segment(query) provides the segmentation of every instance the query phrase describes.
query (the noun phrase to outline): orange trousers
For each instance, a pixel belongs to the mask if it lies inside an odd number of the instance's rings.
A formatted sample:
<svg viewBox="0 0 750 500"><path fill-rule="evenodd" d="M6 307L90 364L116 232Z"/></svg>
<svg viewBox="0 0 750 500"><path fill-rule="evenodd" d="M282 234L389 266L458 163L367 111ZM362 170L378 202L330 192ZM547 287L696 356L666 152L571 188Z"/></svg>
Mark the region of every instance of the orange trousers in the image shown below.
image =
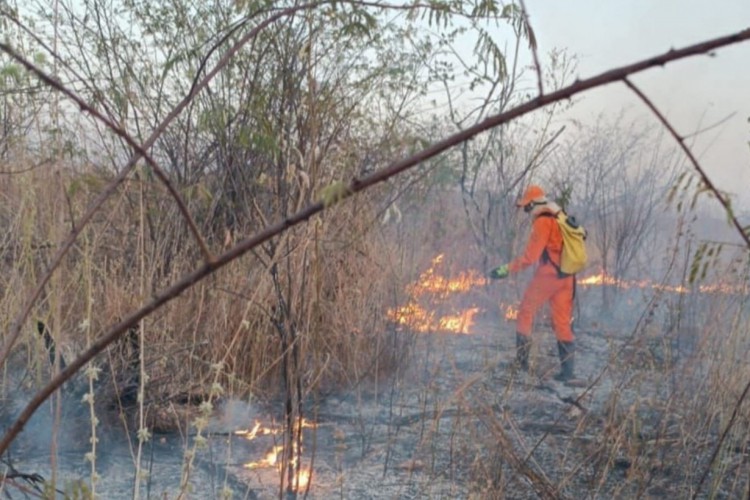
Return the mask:
<svg viewBox="0 0 750 500"><path fill-rule="evenodd" d="M571 276L562 278L558 277L557 271L551 264L543 264L538 267L531 281L525 291L518 311L516 329L519 334L530 337L532 330L534 315L545 302L549 301L553 328L558 341L565 342L573 342L574 338L571 324L572 320L575 277Z"/></svg>

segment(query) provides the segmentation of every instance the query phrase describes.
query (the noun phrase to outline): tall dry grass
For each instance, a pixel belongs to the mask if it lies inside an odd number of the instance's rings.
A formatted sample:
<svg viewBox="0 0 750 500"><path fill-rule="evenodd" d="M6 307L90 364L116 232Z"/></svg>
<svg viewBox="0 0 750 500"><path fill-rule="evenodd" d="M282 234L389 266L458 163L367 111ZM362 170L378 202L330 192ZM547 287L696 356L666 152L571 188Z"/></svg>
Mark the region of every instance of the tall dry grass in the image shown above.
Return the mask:
<svg viewBox="0 0 750 500"><path fill-rule="evenodd" d="M591 387L575 391L556 389L551 392L505 379L495 384L478 384L464 395L463 411L484 407L480 417L456 437L456 460L470 477L475 498L580 498L660 498L671 496L682 498L746 498L750 491L750 403L742 399L750 377L748 330L750 326L748 297L742 294L700 293L682 302L684 316L679 328L674 330L674 318L662 314L648 329L634 320L627 328L612 326L608 349L591 353L592 346L605 344L592 339L605 333L598 327L589 331L584 324L578 342L590 352L578 353L579 371L598 361L597 369L588 376ZM665 302L682 300L675 294L656 298L662 310L670 307ZM742 285L744 276L726 274L725 283ZM577 404L556 401L562 396L570 396ZM645 312L632 310L634 317Z"/></svg>
<svg viewBox="0 0 750 500"><path fill-rule="evenodd" d="M218 362L222 366L219 381L234 396L271 398L280 394L284 348L291 348L284 332L292 329L299 356L299 376L306 394L371 379L389 371L405 352L387 324L384 305L395 300L394 289L403 290L401 268L393 263L393 244L385 238L373 198L361 197L342 208L286 233L271 245L227 267L144 320L139 328L95 362L104 370L97 390L103 405L114 404L120 394L138 384L138 359L141 355L148 378L145 401L155 405L204 398ZM100 332L193 267L201 257L166 193L142 174L132 177L86 228L33 312L14 354L14 364L5 368L25 371L24 385L38 385L49 375L48 356L35 325L39 319L49 327L62 358L70 360ZM21 174L0 177L0 217L5 227L2 247L3 267L0 295L3 333L47 266L51 255L76 222L76 218L104 185L108 176L94 168L73 169L60 163ZM219 252L226 244L224 233L199 220L213 251ZM197 214L208 201L201 190L185 190L186 201ZM234 239L250 235L258 226L249 223L234 229ZM143 335L145 352L139 352L138 335Z"/></svg>

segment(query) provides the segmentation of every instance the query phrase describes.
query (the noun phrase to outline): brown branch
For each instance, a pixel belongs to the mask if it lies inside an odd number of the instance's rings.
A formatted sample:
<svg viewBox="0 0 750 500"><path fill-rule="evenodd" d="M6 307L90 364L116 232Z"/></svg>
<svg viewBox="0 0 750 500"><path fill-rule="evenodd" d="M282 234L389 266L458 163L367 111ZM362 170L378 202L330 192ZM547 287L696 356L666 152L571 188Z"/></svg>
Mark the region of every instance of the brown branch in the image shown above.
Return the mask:
<svg viewBox="0 0 750 500"><path fill-rule="evenodd" d="M738 230L748 249L750 249L750 237L736 217L728 201L709 178L705 171L695 157L689 147L685 144L684 137L680 136L672 125L649 98L632 82L628 78L624 78L625 83L644 103L674 138L687 156L704 183L721 204L734 226ZM710 459L696 487L692 499L697 497L708 475L729 432L735 425L739 410L750 391L750 380L734 405L732 415L715 446Z"/></svg>
<svg viewBox="0 0 750 500"><path fill-rule="evenodd" d="M503 124L552 103L563 100L590 89L622 80L628 75L690 56L702 54L721 47L742 42L750 38L750 28L734 34L706 41L677 50L671 50L661 55L608 71L594 77L580 81L496 115L430 146L414 155L396 162L361 179L354 179L341 195L328 204L317 202L254 235L243 240L211 262L207 262L155 296L151 301L113 326L65 369L56 376L32 398L16 419L8 428L0 443L0 456L4 453L34 413L43 402L87 363L130 328L147 316L217 270L288 229L305 221L326 208L354 194L386 180L471 138L482 132ZM170 116L177 114L177 109Z"/></svg>
<svg viewBox="0 0 750 500"><path fill-rule="evenodd" d="M39 78L44 83L62 93L76 103L82 111L91 115L124 140L137 153L132 157L142 157L152 168L156 175L166 187L169 193L175 200L179 208L199 246L205 260L211 260L212 257L201 235L184 202L165 173L141 145L131 137L125 129L106 117L76 94L67 88L54 77L47 74L8 45L0 42L0 49L6 53ZM75 228L72 232L76 233Z"/></svg>
<svg viewBox="0 0 750 500"><path fill-rule="evenodd" d="M524 0L520 0L521 9L522 11L523 21L526 27L527 35L533 58L534 64L538 79L538 89L540 97L544 94L543 87L543 76L538 56L538 52L537 43L533 28L531 26L527 9Z"/></svg>
<svg viewBox="0 0 750 500"><path fill-rule="evenodd" d="M622 79L628 87L640 98L678 143L681 148L689 159L695 169L706 186L714 195L721 204L731 221L733 226L737 229L741 237L744 241L748 249L750 249L750 235L743 228L741 224L734 214L729 201L718 189L708 176L690 149L686 144L683 137L679 135L675 129L662 113L658 110L652 101L634 84L626 77Z"/></svg>
<svg viewBox="0 0 750 500"><path fill-rule="evenodd" d="M722 433L719 440L716 444L713 451L709 462L698 483L695 488L692 498L696 499L698 496L702 486L707 478L722 446L726 440L728 434L736 422L739 412L740 407L750 392L750 382L748 382L733 409L730 419Z"/></svg>
<svg viewBox="0 0 750 500"><path fill-rule="evenodd" d="M81 218L77 227L70 234L52 258L48 269L24 304L20 312L14 319L9 332L9 336L0 352L0 365L4 364L13 346L20 335L21 329L35 303L64 257L72 247L79 234L105 202L124 181L141 156L140 151L146 151L150 149L168 126L184 109L193 99L229 62L239 50L265 28L276 21L293 14L301 10L314 8L326 2L321 1L300 5L282 10L263 21L241 38L223 54L217 63L200 82L193 86L190 91L164 119L156 128L144 143L133 154L117 177L106 186L102 192L91 204L86 212ZM112 130L117 133L120 127L116 127ZM0 48L6 47L11 48L1 43Z"/></svg>
<svg viewBox="0 0 750 500"><path fill-rule="evenodd" d="M526 478L529 484L539 498L547 500L562 500L566 498L551 482L542 469L537 470L528 464L528 460L516 451L516 447L507 434L500 420L494 416L496 412L488 405L478 402L484 411L479 416L489 430L490 437L494 439L495 447L514 472Z"/></svg>

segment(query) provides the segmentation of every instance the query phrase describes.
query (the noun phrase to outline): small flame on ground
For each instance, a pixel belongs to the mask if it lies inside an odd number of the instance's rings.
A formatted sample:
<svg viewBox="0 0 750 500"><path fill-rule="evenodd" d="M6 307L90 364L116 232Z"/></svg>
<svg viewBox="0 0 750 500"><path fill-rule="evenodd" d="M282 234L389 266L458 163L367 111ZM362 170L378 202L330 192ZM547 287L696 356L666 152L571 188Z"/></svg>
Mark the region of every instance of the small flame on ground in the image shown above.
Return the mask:
<svg viewBox="0 0 750 500"><path fill-rule="evenodd" d="M273 445L261 460L245 463L243 467L250 470L270 468L275 467L280 470L283 465L281 459L286 448L282 445ZM243 436L245 439L252 440L259 436L280 434L284 430L279 427L266 427L256 420L254 425L251 429L235 431L235 435ZM293 482L290 489L295 492L306 488L309 483L312 473L311 469L307 467L300 467L296 472ZM303 418L298 421L298 425L302 428L316 428L317 424ZM297 446L293 446L293 450L291 462L291 467L296 467L298 454L297 451Z"/></svg>
<svg viewBox="0 0 750 500"><path fill-rule="evenodd" d="M301 468L298 473L294 482L292 489L296 492L301 490L306 489L309 483L311 475L311 470L308 468Z"/></svg>
<svg viewBox="0 0 750 500"><path fill-rule="evenodd" d="M260 435L275 435L281 432L280 428L275 429L267 427L263 427L260 421L256 421L252 429L234 431L236 435L240 435L244 437L249 440L253 440Z"/></svg>
<svg viewBox="0 0 750 500"><path fill-rule="evenodd" d="M609 276L603 272L601 273L577 280L577 284L585 286L590 285L618 285L619 281L613 277Z"/></svg>
<svg viewBox="0 0 750 500"><path fill-rule="evenodd" d="M576 280L578 285L587 286L610 285L625 289L635 288L648 289L681 294L686 294L691 292L691 288L681 285L669 285L658 283L648 280L621 280L608 275L603 271L597 274ZM747 284L732 285L724 283L708 284L699 285L694 289L701 293L744 294L748 294L748 288Z"/></svg>
<svg viewBox="0 0 750 500"><path fill-rule="evenodd" d="M249 440L254 440L257 436L270 435L279 435L283 430L279 427L274 428L262 426L260 421L256 420L252 429L240 430L235 431L234 434L242 436ZM316 428L317 424L306 419L302 418L300 424L302 428Z"/></svg>
<svg viewBox="0 0 750 500"><path fill-rule="evenodd" d="M518 315L518 309L516 308L512 305L508 305L505 312L505 319L508 320L516 320Z"/></svg>
<svg viewBox="0 0 750 500"><path fill-rule="evenodd" d="M474 323L474 317L479 310L477 307L473 307L455 316L447 316L441 317L438 323L439 329L464 334L469 334L470 330Z"/></svg>
<svg viewBox="0 0 750 500"><path fill-rule="evenodd" d="M262 468L275 466L277 463L279 455L284 451L284 447L280 445L276 445L271 448L264 458L256 462L251 462L244 464L244 467L250 469Z"/></svg>

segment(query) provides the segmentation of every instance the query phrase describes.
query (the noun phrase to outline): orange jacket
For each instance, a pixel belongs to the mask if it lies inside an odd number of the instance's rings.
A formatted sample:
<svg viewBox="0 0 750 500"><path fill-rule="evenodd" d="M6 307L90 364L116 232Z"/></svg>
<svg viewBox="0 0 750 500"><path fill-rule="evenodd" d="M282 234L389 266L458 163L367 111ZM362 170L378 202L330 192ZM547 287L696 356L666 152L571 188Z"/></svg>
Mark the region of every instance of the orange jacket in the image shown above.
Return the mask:
<svg viewBox="0 0 750 500"><path fill-rule="evenodd" d="M562 234L555 217L548 215L553 215L557 212L551 207L541 207L540 211L534 215L531 233L525 249L522 255L512 261L508 266L510 272L518 272L528 267L533 264L540 262L545 248L549 257L556 266L560 265L563 241Z"/></svg>

